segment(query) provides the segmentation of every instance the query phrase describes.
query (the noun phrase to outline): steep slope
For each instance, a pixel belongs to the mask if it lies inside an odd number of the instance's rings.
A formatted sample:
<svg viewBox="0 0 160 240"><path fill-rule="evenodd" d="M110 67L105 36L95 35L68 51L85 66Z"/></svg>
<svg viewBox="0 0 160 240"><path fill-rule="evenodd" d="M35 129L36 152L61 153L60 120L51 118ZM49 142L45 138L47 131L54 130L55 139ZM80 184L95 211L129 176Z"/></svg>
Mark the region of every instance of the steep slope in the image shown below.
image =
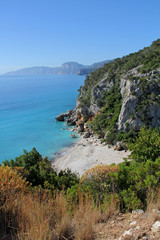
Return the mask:
<svg viewBox="0 0 160 240"><path fill-rule="evenodd" d="M160 126L160 39L153 42L151 46L137 52L121 58L115 59L114 61L107 64L103 67L91 73L86 79L83 86L79 89L80 94L77 101L76 110L76 115L77 121L85 122L88 121L88 123L94 132L105 138L109 143L127 138L139 130L142 125L150 126L154 128Z"/></svg>

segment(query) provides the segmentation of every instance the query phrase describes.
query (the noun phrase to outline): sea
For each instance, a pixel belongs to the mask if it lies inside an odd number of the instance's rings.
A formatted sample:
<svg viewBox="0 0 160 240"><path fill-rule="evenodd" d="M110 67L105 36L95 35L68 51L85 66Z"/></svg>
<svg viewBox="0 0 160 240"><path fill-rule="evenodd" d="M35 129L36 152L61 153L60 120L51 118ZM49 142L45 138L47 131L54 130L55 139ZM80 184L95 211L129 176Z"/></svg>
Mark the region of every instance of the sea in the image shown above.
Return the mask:
<svg viewBox="0 0 160 240"><path fill-rule="evenodd" d="M86 76L70 75L50 75L42 76L0 76L0 164L5 160L15 159L19 155L23 154L23 150L31 151L34 146L43 157L47 156L51 160L55 154L64 148L68 147L76 142L79 138L71 138L70 133L71 135L70 129L66 126L65 122L56 122L55 117L61 113L74 108L76 104L76 100L78 95L78 90L83 83Z"/></svg>

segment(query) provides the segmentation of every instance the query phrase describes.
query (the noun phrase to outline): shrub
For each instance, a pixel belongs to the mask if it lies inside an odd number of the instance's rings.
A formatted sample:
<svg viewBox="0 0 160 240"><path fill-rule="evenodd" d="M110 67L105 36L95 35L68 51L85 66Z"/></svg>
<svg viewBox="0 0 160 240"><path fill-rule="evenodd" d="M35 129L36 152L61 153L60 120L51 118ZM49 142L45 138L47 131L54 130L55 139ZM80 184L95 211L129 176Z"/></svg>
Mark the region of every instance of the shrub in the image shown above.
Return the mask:
<svg viewBox="0 0 160 240"><path fill-rule="evenodd" d="M3 198L4 199L10 198L11 200L11 197L14 198L18 192L22 193L27 191L29 189L29 185L27 181L26 183L26 179L22 179L22 177L20 173L18 173L18 169L13 169L10 167L8 167L0 166L0 180L1 178L0 185L0 190L1 202Z"/></svg>
<svg viewBox="0 0 160 240"><path fill-rule="evenodd" d="M109 165L111 166L105 165L99 165L95 167L94 167L89 170L85 172L80 181L80 183L82 187L85 191L90 192L94 199L102 202L104 199L106 194L115 193L116 193L117 189L117 178L119 170L119 167L115 165Z"/></svg>
<svg viewBox="0 0 160 240"><path fill-rule="evenodd" d="M130 158L137 162L144 162L148 160L155 161L160 155L160 133L159 129L154 129L154 130L150 128L148 130L146 127L142 127L140 130L138 137L129 145L129 147L132 152L130 156Z"/></svg>
<svg viewBox="0 0 160 240"><path fill-rule="evenodd" d="M29 185L24 178L23 180L22 177L20 173L18 173L18 169L13 169L9 167L0 166L0 180L1 178L0 185L0 230L1 234L8 234L12 232L12 233L17 231L18 217L17 219L18 209L19 199L21 195L29 191ZM15 203L17 203L16 205L15 207Z"/></svg>
<svg viewBox="0 0 160 240"><path fill-rule="evenodd" d="M47 189L52 190L50 191L57 189L59 190L66 189L74 185L79 182L79 180L78 176L74 173L72 173L69 169L62 171L61 170L58 174L57 172L52 166L50 161L49 161L47 157L43 158L42 157L34 147L29 153L25 149L23 154L18 157L15 158L15 161L12 160L3 162L3 166L9 166L13 168L22 167L25 171L25 175L28 181L34 186L40 186Z"/></svg>
<svg viewBox="0 0 160 240"><path fill-rule="evenodd" d="M120 171L119 172L118 177L118 181L119 195L122 201L122 208L129 210L135 209L141 207L146 208L147 206L147 197L149 192L157 190L156 189L160 183L160 159L159 157L156 161L152 161L148 160L145 162L137 162L133 161L133 160L129 162L127 161L123 163L119 164Z"/></svg>

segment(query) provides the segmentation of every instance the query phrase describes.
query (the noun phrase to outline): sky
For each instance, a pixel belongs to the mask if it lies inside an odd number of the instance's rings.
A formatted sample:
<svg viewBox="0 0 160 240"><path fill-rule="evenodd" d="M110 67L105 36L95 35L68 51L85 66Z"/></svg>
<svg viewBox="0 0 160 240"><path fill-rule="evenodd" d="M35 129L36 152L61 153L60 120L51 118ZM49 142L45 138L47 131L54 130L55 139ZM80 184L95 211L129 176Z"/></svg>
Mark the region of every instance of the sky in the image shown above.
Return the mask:
<svg viewBox="0 0 160 240"><path fill-rule="evenodd" d="M86 65L123 56L136 51L150 45L155 40L160 38L160 0L136 0L132 1L126 0L0 0L0 73L27 67L36 66L51 66L55 67L69 61L75 61L80 63Z"/></svg>

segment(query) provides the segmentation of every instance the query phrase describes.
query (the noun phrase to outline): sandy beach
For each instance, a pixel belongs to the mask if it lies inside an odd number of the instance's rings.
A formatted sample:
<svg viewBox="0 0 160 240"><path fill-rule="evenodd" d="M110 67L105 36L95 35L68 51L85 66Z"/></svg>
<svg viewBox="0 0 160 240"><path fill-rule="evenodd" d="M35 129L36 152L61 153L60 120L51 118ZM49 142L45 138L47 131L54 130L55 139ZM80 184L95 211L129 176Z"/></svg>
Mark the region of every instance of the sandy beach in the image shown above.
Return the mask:
<svg viewBox="0 0 160 240"><path fill-rule="evenodd" d="M56 157L52 164L58 171L61 170L68 168L77 173L81 176L85 171L97 165L102 164L108 164L108 165L113 163L117 164L121 162L123 162L123 158L125 158L131 153L128 151L116 151L112 146L111 148L107 145L101 144L99 139L97 139L93 137L85 139L83 137L76 145L63 151L62 154L61 153L59 157Z"/></svg>

